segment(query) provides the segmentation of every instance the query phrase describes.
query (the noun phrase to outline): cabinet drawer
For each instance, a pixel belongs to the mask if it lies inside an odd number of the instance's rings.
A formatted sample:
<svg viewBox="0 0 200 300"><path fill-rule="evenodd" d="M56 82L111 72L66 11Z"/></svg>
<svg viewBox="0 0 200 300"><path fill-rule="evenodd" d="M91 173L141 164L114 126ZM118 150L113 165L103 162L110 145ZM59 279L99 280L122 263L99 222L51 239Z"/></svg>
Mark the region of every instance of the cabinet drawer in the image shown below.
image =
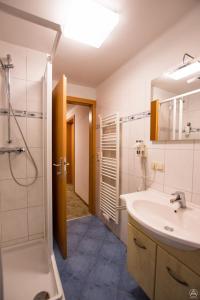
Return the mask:
<svg viewBox="0 0 200 300"><path fill-rule="evenodd" d="M156 250L156 244L149 238L134 227L128 223L128 253L127 257L128 261L128 271L134 278L149 297L151 299L153 299L154 293L155 268Z"/></svg>
<svg viewBox="0 0 200 300"><path fill-rule="evenodd" d="M200 277L189 269L184 265L165 251L158 246L157 256L156 279L155 296L155 300L186 300L190 299L189 293L191 289L196 289L200 294ZM192 299L200 299L198 297Z"/></svg>

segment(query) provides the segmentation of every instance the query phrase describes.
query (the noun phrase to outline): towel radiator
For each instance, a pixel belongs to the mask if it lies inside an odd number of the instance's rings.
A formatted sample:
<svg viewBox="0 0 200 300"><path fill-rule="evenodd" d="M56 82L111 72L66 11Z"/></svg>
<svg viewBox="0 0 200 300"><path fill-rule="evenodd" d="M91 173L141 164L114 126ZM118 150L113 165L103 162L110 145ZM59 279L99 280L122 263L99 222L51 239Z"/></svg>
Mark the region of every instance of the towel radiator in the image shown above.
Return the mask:
<svg viewBox="0 0 200 300"><path fill-rule="evenodd" d="M119 114L117 113L104 117L99 116L100 120L100 208L104 216L107 220L112 219L115 223L119 224L119 174L120 152L120 123Z"/></svg>

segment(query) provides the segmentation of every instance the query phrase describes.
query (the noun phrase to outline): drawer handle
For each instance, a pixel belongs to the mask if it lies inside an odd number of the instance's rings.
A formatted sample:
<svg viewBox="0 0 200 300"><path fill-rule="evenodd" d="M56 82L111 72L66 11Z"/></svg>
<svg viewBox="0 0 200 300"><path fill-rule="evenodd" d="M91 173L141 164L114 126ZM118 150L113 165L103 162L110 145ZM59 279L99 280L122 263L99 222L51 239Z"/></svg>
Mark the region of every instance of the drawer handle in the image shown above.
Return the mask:
<svg viewBox="0 0 200 300"><path fill-rule="evenodd" d="M146 250L146 247L145 246L140 244L136 238L133 239L135 244L136 244L136 246L142 249Z"/></svg>
<svg viewBox="0 0 200 300"><path fill-rule="evenodd" d="M177 277L169 267L166 267L167 270L169 275L176 281L180 284L181 284L188 287L189 286L188 283L178 278Z"/></svg>

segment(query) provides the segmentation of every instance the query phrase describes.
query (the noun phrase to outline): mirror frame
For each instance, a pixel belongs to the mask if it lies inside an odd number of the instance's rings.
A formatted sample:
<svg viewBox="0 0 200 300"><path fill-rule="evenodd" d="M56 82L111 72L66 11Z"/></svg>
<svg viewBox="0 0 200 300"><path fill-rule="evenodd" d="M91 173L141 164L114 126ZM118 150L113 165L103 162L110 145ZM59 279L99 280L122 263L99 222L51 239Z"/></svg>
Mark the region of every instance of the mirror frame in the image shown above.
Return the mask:
<svg viewBox="0 0 200 300"><path fill-rule="evenodd" d="M159 121L159 109L160 105L159 100L155 100L151 101L151 109L150 126L150 140L153 141L158 141L158 137Z"/></svg>

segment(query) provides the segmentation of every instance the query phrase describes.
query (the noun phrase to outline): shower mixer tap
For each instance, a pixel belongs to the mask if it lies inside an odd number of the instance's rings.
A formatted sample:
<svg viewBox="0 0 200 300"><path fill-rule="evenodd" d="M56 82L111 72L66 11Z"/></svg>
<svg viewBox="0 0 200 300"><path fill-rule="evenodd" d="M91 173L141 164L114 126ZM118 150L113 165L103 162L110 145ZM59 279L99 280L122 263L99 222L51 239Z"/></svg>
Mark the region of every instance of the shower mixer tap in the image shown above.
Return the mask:
<svg viewBox="0 0 200 300"><path fill-rule="evenodd" d="M5 147L1 147L0 150L0 154L11 153L19 154L25 152L25 148L21 147L15 147L11 148L7 147L9 148Z"/></svg>

